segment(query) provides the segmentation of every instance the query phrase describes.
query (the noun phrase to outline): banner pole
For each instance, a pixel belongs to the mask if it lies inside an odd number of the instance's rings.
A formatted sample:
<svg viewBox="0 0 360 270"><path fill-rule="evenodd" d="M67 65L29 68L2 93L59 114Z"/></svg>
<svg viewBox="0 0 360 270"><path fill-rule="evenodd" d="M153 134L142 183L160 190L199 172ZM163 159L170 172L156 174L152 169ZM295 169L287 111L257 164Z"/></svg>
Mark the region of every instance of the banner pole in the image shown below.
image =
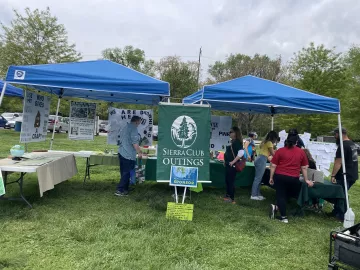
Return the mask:
<svg viewBox="0 0 360 270"><path fill-rule="evenodd" d="M187 187L184 187L184 191L183 195L182 204L184 204L185 200Z"/></svg>
<svg viewBox="0 0 360 270"><path fill-rule="evenodd" d="M177 190L177 186L175 186L175 200L177 204L178 202L178 197Z"/></svg>
<svg viewBox="0 0 360 270"><path fill-rule="evenodd" d="M7 84L5 81L4 83L1 94L0 99L0 107L2 103L2 102L5 92Z"/></svg>

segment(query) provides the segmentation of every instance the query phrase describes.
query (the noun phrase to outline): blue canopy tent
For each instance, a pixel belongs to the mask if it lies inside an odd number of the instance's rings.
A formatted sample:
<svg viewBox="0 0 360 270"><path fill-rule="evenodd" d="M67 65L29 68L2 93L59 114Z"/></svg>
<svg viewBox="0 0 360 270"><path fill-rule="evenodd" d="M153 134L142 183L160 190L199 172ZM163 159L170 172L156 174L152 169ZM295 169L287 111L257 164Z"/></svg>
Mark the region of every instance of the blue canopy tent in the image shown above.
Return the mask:
<svg viewBox="0 0 360 270"><path fill-rule="evenodd" d="M308 92L276 82L249 75L246 76L212 85L205 85L202 89L183 99L183 103L192 104L201 104L204 102L211 104L212 109L231 112L244 112L251 113L268 114L272 115L272 130L273 128L273 115L278 114L337 114L339 130L341 131L340 103L338 99L323 96ZM340 145L342 160L342 166L344 174L345 190L347 206L350 211L348 197L345 166L342 132L340 132Z"/></svg>
<svg viewBox="0 0 360 270"><path fill-rule="evenodd" d="M204 102L208 102L214 110L255 113L268 114L272 115L277 114L300 114L327 113L340 114L340 105L339 100L311 93L272 81L248 75L240 78L212 85L205 86L200 90L193 94L183 99L183 103L190 103L194 104Z"/></svg>
<svg viewBox="0 0 360 270"><path fill-rule="evenodd" d="M21 66L10 66L8 70L2 92L0 98L0 107L7 83L12 83L30 86L37 90L57 95L59 98L57 106L56 115L57 117L61 97L78 98L135 104L156 105L164 98L170 96L170 90L169 83L156 79L126 67L120 64L105 60L77 62L54 64L35 65ZM54 136L55 127L54 126L50 149L52 148L52 143Z"/></svg>
<svg viewBox="0 0 360 270"><path fill-rule="evenodd" d="M23 98L23 90L20 88L15 87L9 84L8 84L6 88L6 92L3 94L5 94L10 97L16 97ZM2 93L3 85L4 87L4 83L1 79L0 82L0 93Z"/></svg>

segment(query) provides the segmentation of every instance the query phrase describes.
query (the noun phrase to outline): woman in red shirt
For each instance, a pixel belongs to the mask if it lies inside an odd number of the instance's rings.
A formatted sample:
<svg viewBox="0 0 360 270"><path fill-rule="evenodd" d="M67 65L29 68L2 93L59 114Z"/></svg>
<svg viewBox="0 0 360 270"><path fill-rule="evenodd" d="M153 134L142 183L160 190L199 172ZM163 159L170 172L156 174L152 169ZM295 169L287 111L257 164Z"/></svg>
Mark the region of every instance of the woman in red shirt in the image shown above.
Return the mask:
<svg viewBox="0 0 360 270"><path fill-rule="evenodd" d="M301 188L301 183L299 179L301 169L305 180L309 187L313 186L313 182L309 181L307 176L308 160L304 151L296 146L299 136L296 134L289 133L285 147L277 150L271 162L270 181L271 186L275 184L277 205L271 204L270 211L270 218L274 219L276 210L280 211L281 216L277 217L281 222L288 223L288 220L286 214L286 208L287 198L290 196L297 196Z"/></svg>

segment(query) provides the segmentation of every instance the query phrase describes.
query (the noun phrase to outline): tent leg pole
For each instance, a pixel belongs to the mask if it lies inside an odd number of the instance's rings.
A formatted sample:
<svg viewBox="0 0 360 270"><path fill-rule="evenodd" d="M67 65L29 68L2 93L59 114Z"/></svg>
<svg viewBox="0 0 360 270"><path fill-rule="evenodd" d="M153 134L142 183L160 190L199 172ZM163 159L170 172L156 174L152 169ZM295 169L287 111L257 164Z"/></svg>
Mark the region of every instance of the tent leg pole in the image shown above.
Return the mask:
<svg viewBox="0 0 360 270"><path fill-rule="evenodd" d="M0 106L1 106L5 92L5 91L7 84L5 81L4 83L1 94L0 99Z"/></svg>
<svg viewBox="0 0 360 270"><path fill-rule="evenodd" d="M346 174L345 159L344 155L343 140L342 131L341 118L340 114L338 114L338 120L339 132L340 146L341 154L342 166L344 181L345 192L347 209L348 209L347 212L350 208L349 203L347 183ZM344 221L345 223L345 220Z"/></svg>
<svg viewBox="0 0 360 270"><path fill-rule="evenodd" d="M59 96L57 105L56 114L54 125L53 124L52 136L50 144L50 150L52 150L52 149L54 138L56 127L56 126L58 119L59 108L61 99L61 97Z"/></svg>
<svg viewBox="0 0 360 270"><path fill-rule="evenodd" d="M271 131L275 130L274 129L274 117L272 114L271 119Z"/></svg>

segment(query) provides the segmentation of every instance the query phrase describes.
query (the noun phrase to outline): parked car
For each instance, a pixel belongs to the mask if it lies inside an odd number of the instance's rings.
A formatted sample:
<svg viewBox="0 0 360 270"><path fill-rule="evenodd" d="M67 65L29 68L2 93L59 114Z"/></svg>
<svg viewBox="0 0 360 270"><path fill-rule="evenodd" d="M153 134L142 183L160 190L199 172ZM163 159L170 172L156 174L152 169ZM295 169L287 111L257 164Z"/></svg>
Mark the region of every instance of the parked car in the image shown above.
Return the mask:
<svg viewBox="0 0 360 270"><path fill-rule="evenodd" d="M7 121L7 123L5 127L6 128L11 129L9 128L14 128L15 126L15 124L16 120L20 120L16 118L21 117L22 117L22 113L10 113L6 112L1 115L1 116L5 118Z"/></svg>
<svg viewBox="0 0 360 270"><path fill-rule="evenodd" d="M57 119L55 131L59 133L63 132L64 130L67 134L69 130L69 118L67 117L58 116L58 121ZM50 115L49 117L47 129L52 132L54 127L56 116L54 115Z"/></svg>
<svg viewBox="0 0 360 270"><path fill-rule="evenodd" d="M158 126L157 125L153 125L153 133L152 131L153 136L153 140L156 141L158 140Z"/></svg>
<svg viewBox="0 0 360 270"><path fill-rule="evenodd" d="M7 120L2 116L0 116L0 128L5 128L7 123Z"/></svg>
<svg viewBox="0 0 360 270"><path fill-rule="evenodd" d="M100 121L99 124L99 132L107 133L107 131L108 121Z"/></svg>
<svg viewBox="0 0 360 270"><path fill-rule="evenodd" d="M12 119L8 120L6 125L5 128L10 129L15 127L15 123L17 122L21 122L23 121L23 117L21 116L17 117L16 117Z"/></svg>

